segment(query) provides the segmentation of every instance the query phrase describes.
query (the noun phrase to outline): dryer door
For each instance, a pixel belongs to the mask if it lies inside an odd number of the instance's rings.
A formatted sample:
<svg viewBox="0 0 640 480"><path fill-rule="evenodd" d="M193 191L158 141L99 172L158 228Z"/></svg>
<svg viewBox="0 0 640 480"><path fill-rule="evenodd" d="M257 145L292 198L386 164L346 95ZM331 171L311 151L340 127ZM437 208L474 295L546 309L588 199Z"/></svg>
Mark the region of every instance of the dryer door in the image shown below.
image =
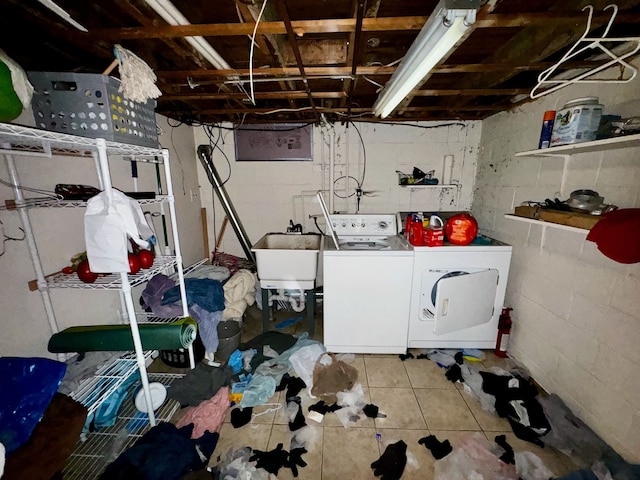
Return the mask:
<svg viewBox="0 0 640 480"><path fill-rule="evenodd" d="M489 322L493 318L493 313L498 281L498 271L494 269L439 279L437 286L434 321L434 334L441 335L454 332Z"/></svg>

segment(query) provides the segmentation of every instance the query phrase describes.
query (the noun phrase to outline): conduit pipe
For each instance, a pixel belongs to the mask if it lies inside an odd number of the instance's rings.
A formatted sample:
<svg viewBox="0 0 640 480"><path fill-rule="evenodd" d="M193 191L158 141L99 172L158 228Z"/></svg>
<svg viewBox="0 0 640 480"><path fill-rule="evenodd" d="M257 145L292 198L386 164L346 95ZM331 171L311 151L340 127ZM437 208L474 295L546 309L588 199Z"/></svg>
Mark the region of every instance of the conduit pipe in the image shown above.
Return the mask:
<svg viewBox="0 0 640 480"><path fill-rule="evenodd" d="M330 175L329 184L329 211L331 215L335 212L334 205L334 188L335 174L334 170L335 166L335 130L332 126L329 133L329 154L330 160L329 171Z"/></svg>
<svg viewBox="0 0 640 480"><path fill-rule="evenodd" d="M204 168L208 178L221 202L227 216L235 232L247 259L255 263L256 261L254 254L251 249L252 245L244 228L229 198L212 160L212 149L210 145L200 145L197 150L199 158Z"/></svg>

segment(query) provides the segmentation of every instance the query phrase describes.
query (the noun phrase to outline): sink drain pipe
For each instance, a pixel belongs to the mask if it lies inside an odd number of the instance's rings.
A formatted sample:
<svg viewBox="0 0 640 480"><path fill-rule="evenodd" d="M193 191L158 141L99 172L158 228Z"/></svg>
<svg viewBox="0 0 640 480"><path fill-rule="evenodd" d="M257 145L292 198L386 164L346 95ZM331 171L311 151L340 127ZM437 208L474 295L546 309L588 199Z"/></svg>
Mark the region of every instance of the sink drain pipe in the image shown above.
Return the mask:
<svg viewBox="0 0 640 480"><path fill-rule="evenodd" d="M212 149L210 145L200 145L197 150L198 156L205 170L207 177L214 188L226 214L235 232L247 259L251 261L255 264L256 260L254 254L251 250L252 246L247 234L229 198L212 160Z"/></svg>

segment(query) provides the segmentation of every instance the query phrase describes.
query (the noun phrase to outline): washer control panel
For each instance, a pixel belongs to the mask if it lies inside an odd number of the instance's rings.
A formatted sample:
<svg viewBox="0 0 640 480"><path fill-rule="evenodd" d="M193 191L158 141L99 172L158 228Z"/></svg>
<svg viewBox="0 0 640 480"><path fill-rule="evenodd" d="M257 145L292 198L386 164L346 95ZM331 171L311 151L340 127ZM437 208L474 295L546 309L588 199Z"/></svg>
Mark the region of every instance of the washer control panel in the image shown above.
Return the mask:
<svg viewBox="0 0 640 480"><path fill-rule="evenodd" d="M397 234L396 217L394 214L332 214L331 218L333 229L338 237L347 235L350 236L356 235L371 236L392 236Z"/></svg>

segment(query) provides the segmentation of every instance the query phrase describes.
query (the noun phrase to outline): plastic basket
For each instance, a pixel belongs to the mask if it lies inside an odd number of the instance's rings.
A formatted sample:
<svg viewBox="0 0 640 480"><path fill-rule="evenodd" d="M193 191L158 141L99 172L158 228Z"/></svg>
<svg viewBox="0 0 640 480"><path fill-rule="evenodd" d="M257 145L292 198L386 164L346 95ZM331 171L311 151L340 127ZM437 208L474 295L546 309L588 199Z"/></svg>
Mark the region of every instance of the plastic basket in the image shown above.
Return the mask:
<svg viewBox="0 0 640 480"><path fill-rule="evenodd" d="M47 130L92 138L102 138L106 140L154 148L159 147L155 114L155 99L143 104L125 99L118 91L120 84L119 79L99 74L85 74L62 72L29 72L28 77L34 88L32 107L37 127Z"/></svg>

